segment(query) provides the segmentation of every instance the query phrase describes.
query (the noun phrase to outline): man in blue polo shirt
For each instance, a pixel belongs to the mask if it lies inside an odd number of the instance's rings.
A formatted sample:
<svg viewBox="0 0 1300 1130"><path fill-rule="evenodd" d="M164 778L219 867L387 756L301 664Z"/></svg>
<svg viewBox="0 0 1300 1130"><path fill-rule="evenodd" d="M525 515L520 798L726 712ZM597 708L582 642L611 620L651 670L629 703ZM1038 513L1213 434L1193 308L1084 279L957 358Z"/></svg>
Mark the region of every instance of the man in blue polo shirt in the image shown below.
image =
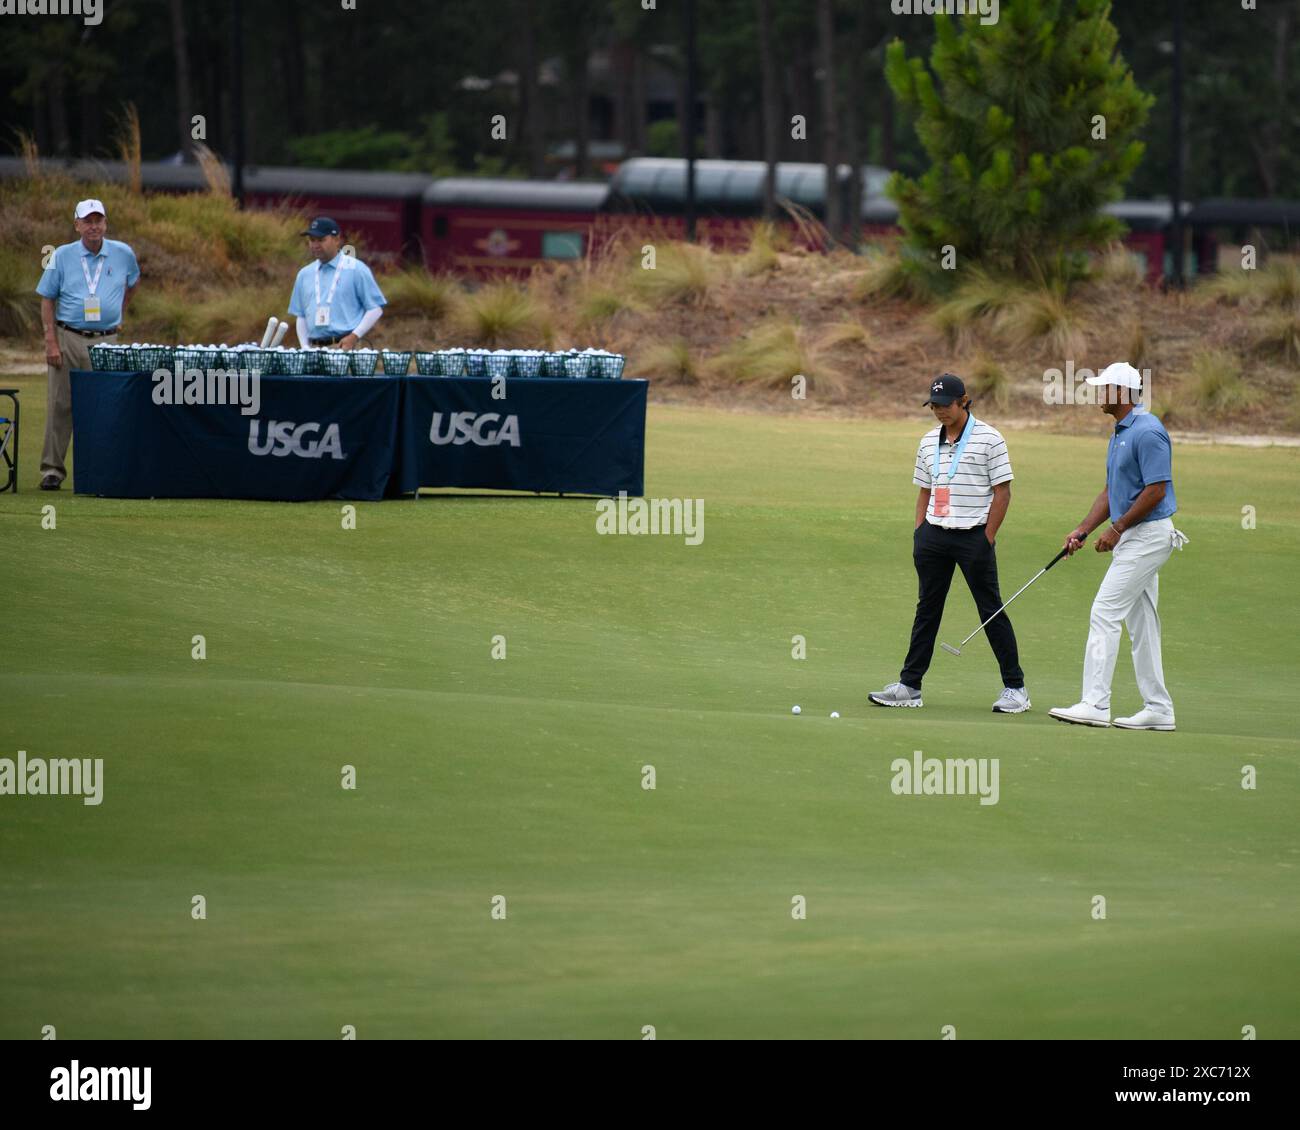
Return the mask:
<svg viewBox="0 0 1300 1130"><path fill-rule="evenodd" d="M106 211L101 201L87 198L76 205L73 222L80 239L57 248L36 289L40 296L48 376L48 400L40 485L42 490L57 490L66 476L65 459L72 433L70 370L91 368L89 350L91 344L112 343L141 274L133 251L127 243L106 239Z"/></svg>
<svg viewBox="0 0 1300 1130"><path fill-rule="evenodd" d="M310 253L315 261L302 269L296 279L288 312L295 316L297 336L302 348L336 346L345 349L355 348L382 315L386 300L376 283L370 268L353 256L340 251L342 240L339 224L327 217L317 217L303 234L307 236Z"/></svg>
<svg viewBox="0 0 1300 1130"><path fill-rule="evenodd" d="M1096 541L1096 551L1114 555L1092 606L1089 635L1085 651L1082 700L1072 707L1050 709L1049 715L1064 722L1088 726L1171 731L1175 729L1174 707L1164 681L1158 601L1158 572L1176 548L1181 549L1188 539L1171 522L1177 508L1173 482L1170 437L1158 418L1137 402L1142 378L1133 366L1119 361L1086 382L1098 388L1100 407L1117 422L1108 447L1106 487L1097 497L1086 518L1065 538L1065 547L1072 556L1089 534L1109 517L1111 525ZM1144 707L1132 716L1110 719L1111 684L1123 625L1128 629L1137 683Z"/></svg>

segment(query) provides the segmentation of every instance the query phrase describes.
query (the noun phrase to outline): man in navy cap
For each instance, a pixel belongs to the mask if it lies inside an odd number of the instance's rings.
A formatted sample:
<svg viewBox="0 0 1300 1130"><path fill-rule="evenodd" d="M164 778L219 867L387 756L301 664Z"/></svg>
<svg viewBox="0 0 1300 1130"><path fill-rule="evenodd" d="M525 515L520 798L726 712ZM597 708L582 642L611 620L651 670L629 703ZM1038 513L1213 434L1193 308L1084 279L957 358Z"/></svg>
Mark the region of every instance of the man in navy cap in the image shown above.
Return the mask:
<svg viewBox="0 0 1300 1130"><path fill-rule="evenodd" d="M909 650L897 682L869 695L870 702L885 707L922 707L922 680L930 664L954 568L959 566L975 601L981 623L1001 607L994 540L1009 507L1012 472L1006 444L998 430L974 418L962 380L948 372L931 381L927 401L938 423L919 443L913 483L920 488L916 504L913 558L919 581L919 593ZM1003 690L991 710L1011 714L1024 712L1031 706L1019 664L1017 642L1005 610L989 622L985 632L1000 666Z"/></svg>
<svg viewBox="0 0 1300 1130"><path fill-rule="evenodd" d="M297 276L288 312L295 316L298 340L303 347L337 346L344 349L354 349L382 315L386 300L379 288L369 267L349 253L340 251L342 240L339 224L327 217L316 217L304 233L314 262L303 268Z"/></svg>

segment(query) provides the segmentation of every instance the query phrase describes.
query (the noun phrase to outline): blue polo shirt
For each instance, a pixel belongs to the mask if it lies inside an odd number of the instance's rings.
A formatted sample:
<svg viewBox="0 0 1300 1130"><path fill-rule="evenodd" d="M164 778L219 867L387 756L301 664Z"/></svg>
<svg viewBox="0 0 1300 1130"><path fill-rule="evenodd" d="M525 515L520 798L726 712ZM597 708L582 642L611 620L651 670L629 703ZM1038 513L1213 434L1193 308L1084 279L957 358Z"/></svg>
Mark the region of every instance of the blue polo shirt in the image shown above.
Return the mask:
<svg viewBox="0 0 1300 1130"><path fill-rule="evenodd" d="M1171 440L1159 418L1142 407L1136 407L1116 424L1109 446L1107 458L1107 486L1111 521L1116 521L1128 511L1144 488L1152 483L1163 482L1168 484L1164 498L1142 521L1150 521L1170 517L1177 509L1172 475Z"/></svg>
<svg viewBox="0 0 1300 1130"><path fill-rule="evenodd" d="M388 304L379 288L369 267L359 260L340 251L328 264L320 265L316 261L302 268L296 279L289 307L289 314L306 318L309 338L326 337L350 333L356 328L367 310ZM320 304L329 306L329 321L327 326L316 326L316 277L319 268ZM336 274L340 274L332 299L327 302Z"/></svg>
<svg viewBox="0 0 1300 1130"><path fill-rule="evenodd" d="M38 295L55 301L55 319L81 330L110 330L120 325L122 318L122 302L126 289L135 286L141 276L133 249L126 243L105 238L98 254L92 254L80 240L57 248L36 289ZM84 302L89 293L83 261L101 304L101 319L96 322L86 322Z"/></svg>

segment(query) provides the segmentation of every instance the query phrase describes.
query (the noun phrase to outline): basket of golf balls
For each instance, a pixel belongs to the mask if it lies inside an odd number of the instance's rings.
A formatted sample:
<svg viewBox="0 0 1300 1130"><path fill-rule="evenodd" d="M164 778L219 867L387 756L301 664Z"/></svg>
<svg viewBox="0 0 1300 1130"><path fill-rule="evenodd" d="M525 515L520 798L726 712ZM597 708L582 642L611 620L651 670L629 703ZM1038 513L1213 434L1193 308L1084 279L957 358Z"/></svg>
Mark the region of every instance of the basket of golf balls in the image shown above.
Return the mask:
<svg viewBox="0 0 1300 1130"><path fill-rule="evenodd" d="M412 351L401 351L384 349L381 354L383 371L384 376L402 376L408 372L413 355Z"/></svg>
<svg viewBox="0 0 1300 1130"><path fill-rule="evenodd" d="M150 343L132 343L130 347L131 355L130 368L134 370L152 371L172 368L174 359L174 347Z"/></svg>
<svg viewBox="0 0 1300 1130"><path fill-rule="evenodd" d="M350 360L350 371L353 376L362 377L374 377L380 354L377 350L357 348L351 351Z"/></svg>

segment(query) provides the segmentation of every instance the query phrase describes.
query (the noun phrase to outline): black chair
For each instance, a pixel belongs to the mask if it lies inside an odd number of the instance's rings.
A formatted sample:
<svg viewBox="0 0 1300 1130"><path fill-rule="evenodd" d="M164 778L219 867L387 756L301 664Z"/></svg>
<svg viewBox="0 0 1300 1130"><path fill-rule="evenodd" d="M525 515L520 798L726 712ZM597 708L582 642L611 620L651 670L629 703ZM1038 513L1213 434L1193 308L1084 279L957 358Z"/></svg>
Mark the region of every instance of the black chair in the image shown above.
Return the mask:
<svg viewBox="0 0 1300 1130"><path fill-rule="evenodd" d="M7 396L13 404L12 417L0 416L0 473L5 473L7 478L0 490L0 494L9 491L18 492L19 427L20 408L18 397L19 389L0 388L0 396Z"/></svg>

